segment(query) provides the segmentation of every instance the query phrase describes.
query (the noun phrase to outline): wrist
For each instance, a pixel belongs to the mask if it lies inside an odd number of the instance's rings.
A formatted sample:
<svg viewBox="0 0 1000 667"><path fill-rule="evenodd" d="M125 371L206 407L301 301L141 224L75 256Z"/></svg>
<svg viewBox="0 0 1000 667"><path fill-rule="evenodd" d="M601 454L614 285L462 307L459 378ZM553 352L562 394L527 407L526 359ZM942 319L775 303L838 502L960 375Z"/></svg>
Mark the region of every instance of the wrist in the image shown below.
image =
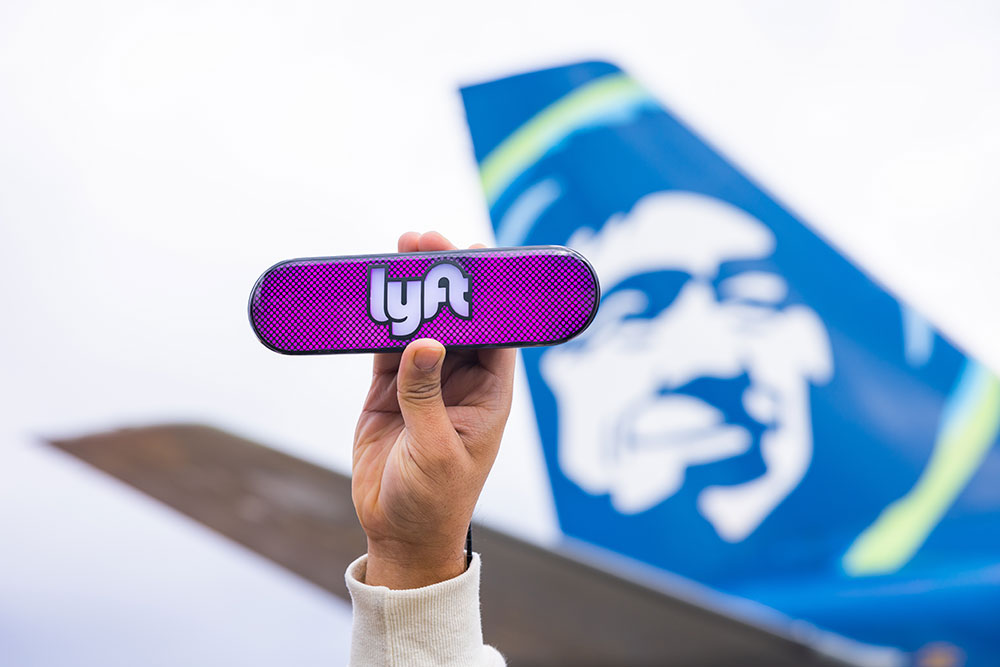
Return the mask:
<svg viewBox="0 0 1000 667"><path fill-rule="evenodd" d="M393 589L408 589L424 587L459 576L466 570L465 540L461 539L441 546L416 545L402 542L368 540L368 557L364 584L375 586L383 586Z"/></svg>

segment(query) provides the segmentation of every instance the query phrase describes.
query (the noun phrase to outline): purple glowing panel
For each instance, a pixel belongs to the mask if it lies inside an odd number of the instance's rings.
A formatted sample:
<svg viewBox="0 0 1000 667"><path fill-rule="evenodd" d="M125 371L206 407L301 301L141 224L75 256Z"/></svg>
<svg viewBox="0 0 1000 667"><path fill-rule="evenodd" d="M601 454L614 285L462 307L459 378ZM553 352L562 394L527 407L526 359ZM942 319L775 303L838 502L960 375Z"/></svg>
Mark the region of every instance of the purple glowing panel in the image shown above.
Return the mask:
<svg viewBox="0 0 1000 667"><path fill-rule="evenodd" d="M587 260L573 250L559 246L525 247L287 260L272 267L259 278L250 297L249 314L252 327L263 344L276 351L289 354L368 352L401 349L410 340L429 336L451 347L552 345L564 342L586 329L596 313L601 291L595 274Z"/></svg>

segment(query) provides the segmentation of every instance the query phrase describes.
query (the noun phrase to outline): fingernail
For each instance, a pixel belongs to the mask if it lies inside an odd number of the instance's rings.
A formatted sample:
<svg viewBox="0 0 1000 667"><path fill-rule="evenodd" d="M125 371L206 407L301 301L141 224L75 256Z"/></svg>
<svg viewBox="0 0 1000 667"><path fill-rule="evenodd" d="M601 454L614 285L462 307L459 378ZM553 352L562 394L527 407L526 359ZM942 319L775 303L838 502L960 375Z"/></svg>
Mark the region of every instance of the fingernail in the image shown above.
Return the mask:
<svg viewBox="0 0 1000 667"><path fill-rule="evenodd" d="M444 356L444 347L426 347L418 350L414 356L414 362L417 367L422 370L427 371L434 369Z"/></svg>

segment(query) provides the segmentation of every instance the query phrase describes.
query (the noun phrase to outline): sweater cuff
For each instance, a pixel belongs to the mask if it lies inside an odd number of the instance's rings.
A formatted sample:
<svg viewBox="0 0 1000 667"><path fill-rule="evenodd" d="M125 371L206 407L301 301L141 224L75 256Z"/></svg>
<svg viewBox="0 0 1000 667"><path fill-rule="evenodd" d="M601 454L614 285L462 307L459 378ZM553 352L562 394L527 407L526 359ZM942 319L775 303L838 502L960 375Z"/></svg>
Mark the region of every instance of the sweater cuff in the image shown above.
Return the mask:
<svg viewBox="0 0 1000 667"><path fill-rule="evenodd" d="M484 650L495 653L492 649L483 645L479 600L480 556L474 553L472 562L466 571L455 578L417 589L393 590L383 586L371 586L364 583L368 555L358 558L347 569L345 580L353 602L354 612L351 647L351 664L355 667L423 664L454 665L504 664L498 653L498 662L484 661Z"/></svg>

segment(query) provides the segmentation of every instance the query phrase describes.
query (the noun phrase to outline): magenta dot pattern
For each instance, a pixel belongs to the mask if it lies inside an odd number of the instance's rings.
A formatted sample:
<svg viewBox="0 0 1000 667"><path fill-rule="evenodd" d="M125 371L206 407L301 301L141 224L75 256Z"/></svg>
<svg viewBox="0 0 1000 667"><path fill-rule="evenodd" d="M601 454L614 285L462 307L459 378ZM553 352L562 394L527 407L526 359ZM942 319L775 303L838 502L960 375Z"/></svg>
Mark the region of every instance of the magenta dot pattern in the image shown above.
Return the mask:
<svg viewBox="0 0 1000 667"><path fill-rule="evenodd" d="M294 354L387 351L404 347L412 339L429 337L451 347L548 345L562 342L581 332L592 321L600 296L599 284L588 262L573 250L557 246L542 246L392 255L302 259L283 262L269 269L258 281L251 296L249 312L251 323L261 342L278 352ZM369 314L369 274L371 266L387 266L387 278L421 279L433 265L445 260L459 265L469 277L470 318L460 318L445 304L433 318L424 322L407 338L392 338L389 324L375 321Z"/></svg>

